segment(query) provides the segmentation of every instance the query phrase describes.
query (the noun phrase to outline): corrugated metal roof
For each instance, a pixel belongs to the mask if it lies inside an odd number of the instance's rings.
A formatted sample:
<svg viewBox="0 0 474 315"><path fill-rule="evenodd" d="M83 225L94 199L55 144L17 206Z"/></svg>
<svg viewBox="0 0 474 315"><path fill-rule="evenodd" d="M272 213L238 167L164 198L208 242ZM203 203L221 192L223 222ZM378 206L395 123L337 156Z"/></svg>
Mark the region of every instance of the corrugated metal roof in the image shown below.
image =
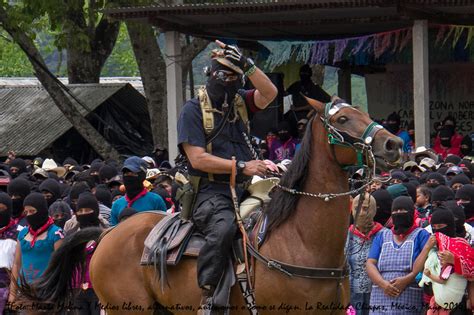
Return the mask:
<svg viewBox="0 0 474 315"><path fill-rule="evenodd" d="M35 85L25 85L21 86L3 85L0 89L0 156L5 156L9 150L13 150L20 156L31 156L37 154L48 146L72 127L70 123L54 103L47 92L42 87ZM73 102L82 115L86 115L122 89L128 86L130 88L129 84L124 83L120 84L91 84L67 85L73 94L87 107L88 111L74 101Z"/></svg>
<svg viewBox="0 0 474 315"><path fill-rule="evenodd" d="M305 0L271 0L267 1L244 1L229 3L204 3L169 5L157 6L159 5L133 7L113 8L103 11L115 19L130 19L145 20L165 31L176 31L195 36L212 39L219 38L229 38L247 40L316 40L351 37L358 35L370 34L412 26L415 19L427 19L430 23L447 24L460 24L473 25L474 4L472 0Z"/></svg>

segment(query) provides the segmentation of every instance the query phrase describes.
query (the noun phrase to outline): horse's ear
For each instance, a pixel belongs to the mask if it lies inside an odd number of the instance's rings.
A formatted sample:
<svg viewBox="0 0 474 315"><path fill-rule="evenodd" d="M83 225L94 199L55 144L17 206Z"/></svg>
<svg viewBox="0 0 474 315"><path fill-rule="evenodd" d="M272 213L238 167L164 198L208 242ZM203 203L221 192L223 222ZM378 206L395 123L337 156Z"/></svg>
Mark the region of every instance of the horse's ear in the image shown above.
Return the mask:
<svg viewBox="0 0 474 315"><path fill-rule="evenodd" d="M320 113L324 113L325 108L325 104L317 100L304 96L308 104L314 109L318 112Z"/></svg>

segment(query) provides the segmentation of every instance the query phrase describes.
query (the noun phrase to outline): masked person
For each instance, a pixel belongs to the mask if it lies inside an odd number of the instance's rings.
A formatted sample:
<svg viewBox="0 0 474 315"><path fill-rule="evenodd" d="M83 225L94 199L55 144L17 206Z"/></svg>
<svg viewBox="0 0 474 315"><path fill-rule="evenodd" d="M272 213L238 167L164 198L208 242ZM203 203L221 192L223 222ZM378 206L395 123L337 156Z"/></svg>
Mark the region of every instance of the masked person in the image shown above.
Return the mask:
<svg viewBox="0 0 474 315"><path fill-rule="evenodd" d="M456 233L456 237L464 238L467 241L473 246L474 244L474 228L466 222L466 217L462 206L458 205L457 201L454 200L446 202L445 207L453 213L455 221Z"/></svg>
<svg viewBox="0 0 474 315"><path fill-rule="evenodd" d="M474 226L474 185L470 184L467 184L457 190L456 195L455 193L455 198L459 205L463 207L465 214L466 219L466 223L471 224L469 225Z"/></svg>
<svg viewBox="0 0 474 315"><path fill-rule="evenodd" d="M369 314L369 306L372 283L367 274L365 265L372 242L375 237L384 227L379 223L373 221L376 213L376 203L375 198L366 193L365 198L361 206L359 214L356 213L360 198L360 194L353 199L352 206L352 216L356 221L349 228L348 242L346 246L346 251L350 268L350 276L351 304L355 309L357 314Z"/></svg>
<svg viewBox="0 0 474 315"><path fill-rule="evenodd" d="M44 196L40 193L33 192L26 197L24 201L24 206L28 227L19 231L15 257L15 262L12 271L12 275L17 280L20 273L23 276L25 281L29 284L41 276L46 269L51 255L60 245L63 238L62 229L55 225L53 220L48 214L48 207ZM11 283L10 290L9 302L14 302L16 299L15 285Z"/></svg>
<svg viewBox="0 0 474 315"><path fill-rule="evenodd" d="M399 137L403 140L404 144L402 149L404 153L408 154L412 151L413 145L413 144L409 135L407 131L402 129L401 128L401 119L399 115L395 112L392 112L387 118L386 123L384 127L390 132L395 135Z"/></svg>
<svg viewBox="0 0 474 315"><path fill-rule="evenodd" d="M438 133L434 143L433 150L438 154L444 159L449 155L453 155L462 156L461 149L461 144L463 137L456 132L456 120L452 117L448 115L443 122L443 126Z"/></svg>
<svg viewBox="0 0 474 315"><path fill-rule="evenodd" d="M293 159L296 151L296 146L299 142L294 138L292 136L290 130L290 125L285 120L279 124L277 134L278 138L272 142L272 146L270 147L269 158L270 160L274 161L278 160L281 161L285 159Z"/></svg>
<svg viewBox="0 0 474 315"><path fill-rule="evenodd" d="M43 194L48 204L48 208L53 203L59 198L60 198L60 186L57 180L51 179L46 179L39 187L39 191Z"/></svg>
<svg viewBox="0 0 474 315"><path fill-rule="evenodd" d="M445 185L446 183L446 181L443 175L437 172L433 172L429 174L426 179L426 184L429 188L434 189L438 187L440 185Z"/></svg>
<svg viewBox="0 0 474 315"><path fill-rule="evenodd" d="M122 168L123 180L126 192L125 196L120 198L112 204L110 223L113 227L119 223L118 218L122 210L128 207L133 207L138 212L150 210L156 210L165 211L167 210L163 199L158 195L152 192L149 192L144 186L143 182L145 181L147 168L147 164L141 157L133 156L126 159Z"/></svg>
<svg viewBox="0 0 474 315"><path fill-rule="evenodd" d="M23 212L24 208L23 207L24 200L26 196L30 194L31 190L30 185L28 181L22 178L16 178L10 182L7 188L8 193L12 199L12 217L15 222L19 227L23 227L27 225L27 221Z"/></svg>
<svg viewBox="0 0 474 315"><path fill-rule="evenodd" d="M18 233L18 227L14 220L11 218L12 210L12 202L10 196L4 192L0 192L0 314L3 314L8 297L10 282L10 272L11 272L15 256L16 240Z"/></svg>
<svg viewBox="0 0 474 315"><path fill-rule="evenodd" d="M188 159L188 170L192 181L198 183L194 188L196 195L191 217L199 231L205 235L206 242L199 254L197 261L198 284L202 291L201 304L209 306L212 302L212 297L225 268L229 262L232 241L237 230L234 208L229 185L234 155L237 161L237 173L238 195L242 192L239 187L254 175L262 176L266 173L267 167L265 161L253 160L246 136L248 131L244 113L250 118L256 112L267 107L277 95L277 89L263 72L254 65L252 60L243 56L236 46L228 46L218 42L222 49L214 51L206 87L199 91L199 98L187 101L183 107L178 122L178 143L181 151ZM250 90L242 90L244 73L256 89ZM215 124L211 127L202 122L212 118ZM208 111L213 117L208 116ZM203 109L208 107L209 111Z"/></svg>
<svg viewBox="0 0 474 315"><path fill-rule="evenodd" d="M71 219L72 214L72 210L67 202L64 201L60 199L58 200L57 200L49 206L48 213L49 211L49 216L53 218L54 222L54 224L63 229L66 222L70 219Z"/></svg>
<svg viewBox="0 0 474 315"><path fill-rule="evenodd" d="M306 65L301 66L299 72L300 80L295 82L289 86L286 92L292 97L292 104L290 113L289 118L295 121L294 122L293 126L296 125L296 122L302 119L305 119L312 108L307 103L301 93L313 99L315 99L321 102L326 103L330 102L331 98L329 94L324 91L320 86L312 81L312 77L313 73L311 68L308 64L304 64Z"/></svg>
<svg viewBox="0 0 474 315"><path fill-rule="evenodd" d="M415 281L417 274L423 270L423 262L416 261L430 235L427 231L418 227L415 222L415 215L414 204L411 198L406 196L401 196L394 199L392 206L392 214L393 228L389 230L384 230L375 237L370 250L366 266L368 274L373 283L370 303L370 307L383 307L387 310L385 314L407 314L408 308L411 314L423 314L423 293ZM403 308L393 308L392 304L403 305ZM379 314L376 308L372 314Z"/></svg>
<svg viewBox="0 0 474 315"><path fill-rule="evenodd" d="M15 158L15 159L11 161L9 165L10 167L9 173L12 178L12 179L16 178L21 175L26 175L27 173L27 165L26 163L23 159L19 158Z"/></svg>

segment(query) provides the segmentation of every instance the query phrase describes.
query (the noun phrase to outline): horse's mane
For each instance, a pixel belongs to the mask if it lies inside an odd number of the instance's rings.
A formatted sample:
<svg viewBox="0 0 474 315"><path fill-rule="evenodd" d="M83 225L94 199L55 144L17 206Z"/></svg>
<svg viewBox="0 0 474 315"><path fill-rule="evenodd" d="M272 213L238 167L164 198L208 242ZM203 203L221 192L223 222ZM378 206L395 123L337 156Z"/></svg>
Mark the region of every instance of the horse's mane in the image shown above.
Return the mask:
<svg viewBox="0 0 474 315"><path fill-rule="evenodd" d="M312 116L314 117L309 121L300 147L288 169L281 178L280 183L283 187L294 188L300 190L302 185L304 182L308 173L308 166L311 154L312 136L312 123L316 116ZM294 211L299 196L285 192L282 190L277 188L272 194L271 200L264 210L268 221L268 232L276 228L288 218Z"/></svg>

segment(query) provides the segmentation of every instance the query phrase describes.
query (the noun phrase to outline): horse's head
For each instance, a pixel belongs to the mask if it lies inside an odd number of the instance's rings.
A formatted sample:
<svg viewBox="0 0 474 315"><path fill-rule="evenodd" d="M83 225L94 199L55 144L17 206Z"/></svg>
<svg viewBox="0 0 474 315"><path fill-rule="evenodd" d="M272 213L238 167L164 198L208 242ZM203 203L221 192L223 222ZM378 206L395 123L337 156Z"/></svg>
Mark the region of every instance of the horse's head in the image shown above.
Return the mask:
<svg viewBox="0 0 474 315"><path fill-rule="evenodd" d="M360 155L356 152L371 150L379 168L386 169L397 165L401 157L401 151L403 144L402 140L389 132L380 125L374 122L370 119L369 115L346 103L337 97L333 97L332 103L324 104L314 99L306 98L309 104L317 111L327 130L329 142L334 145L334 153L338 162L347 165L357 165L359 161ZM370 161L362 161L367 165L374 164Z"/></svg>

